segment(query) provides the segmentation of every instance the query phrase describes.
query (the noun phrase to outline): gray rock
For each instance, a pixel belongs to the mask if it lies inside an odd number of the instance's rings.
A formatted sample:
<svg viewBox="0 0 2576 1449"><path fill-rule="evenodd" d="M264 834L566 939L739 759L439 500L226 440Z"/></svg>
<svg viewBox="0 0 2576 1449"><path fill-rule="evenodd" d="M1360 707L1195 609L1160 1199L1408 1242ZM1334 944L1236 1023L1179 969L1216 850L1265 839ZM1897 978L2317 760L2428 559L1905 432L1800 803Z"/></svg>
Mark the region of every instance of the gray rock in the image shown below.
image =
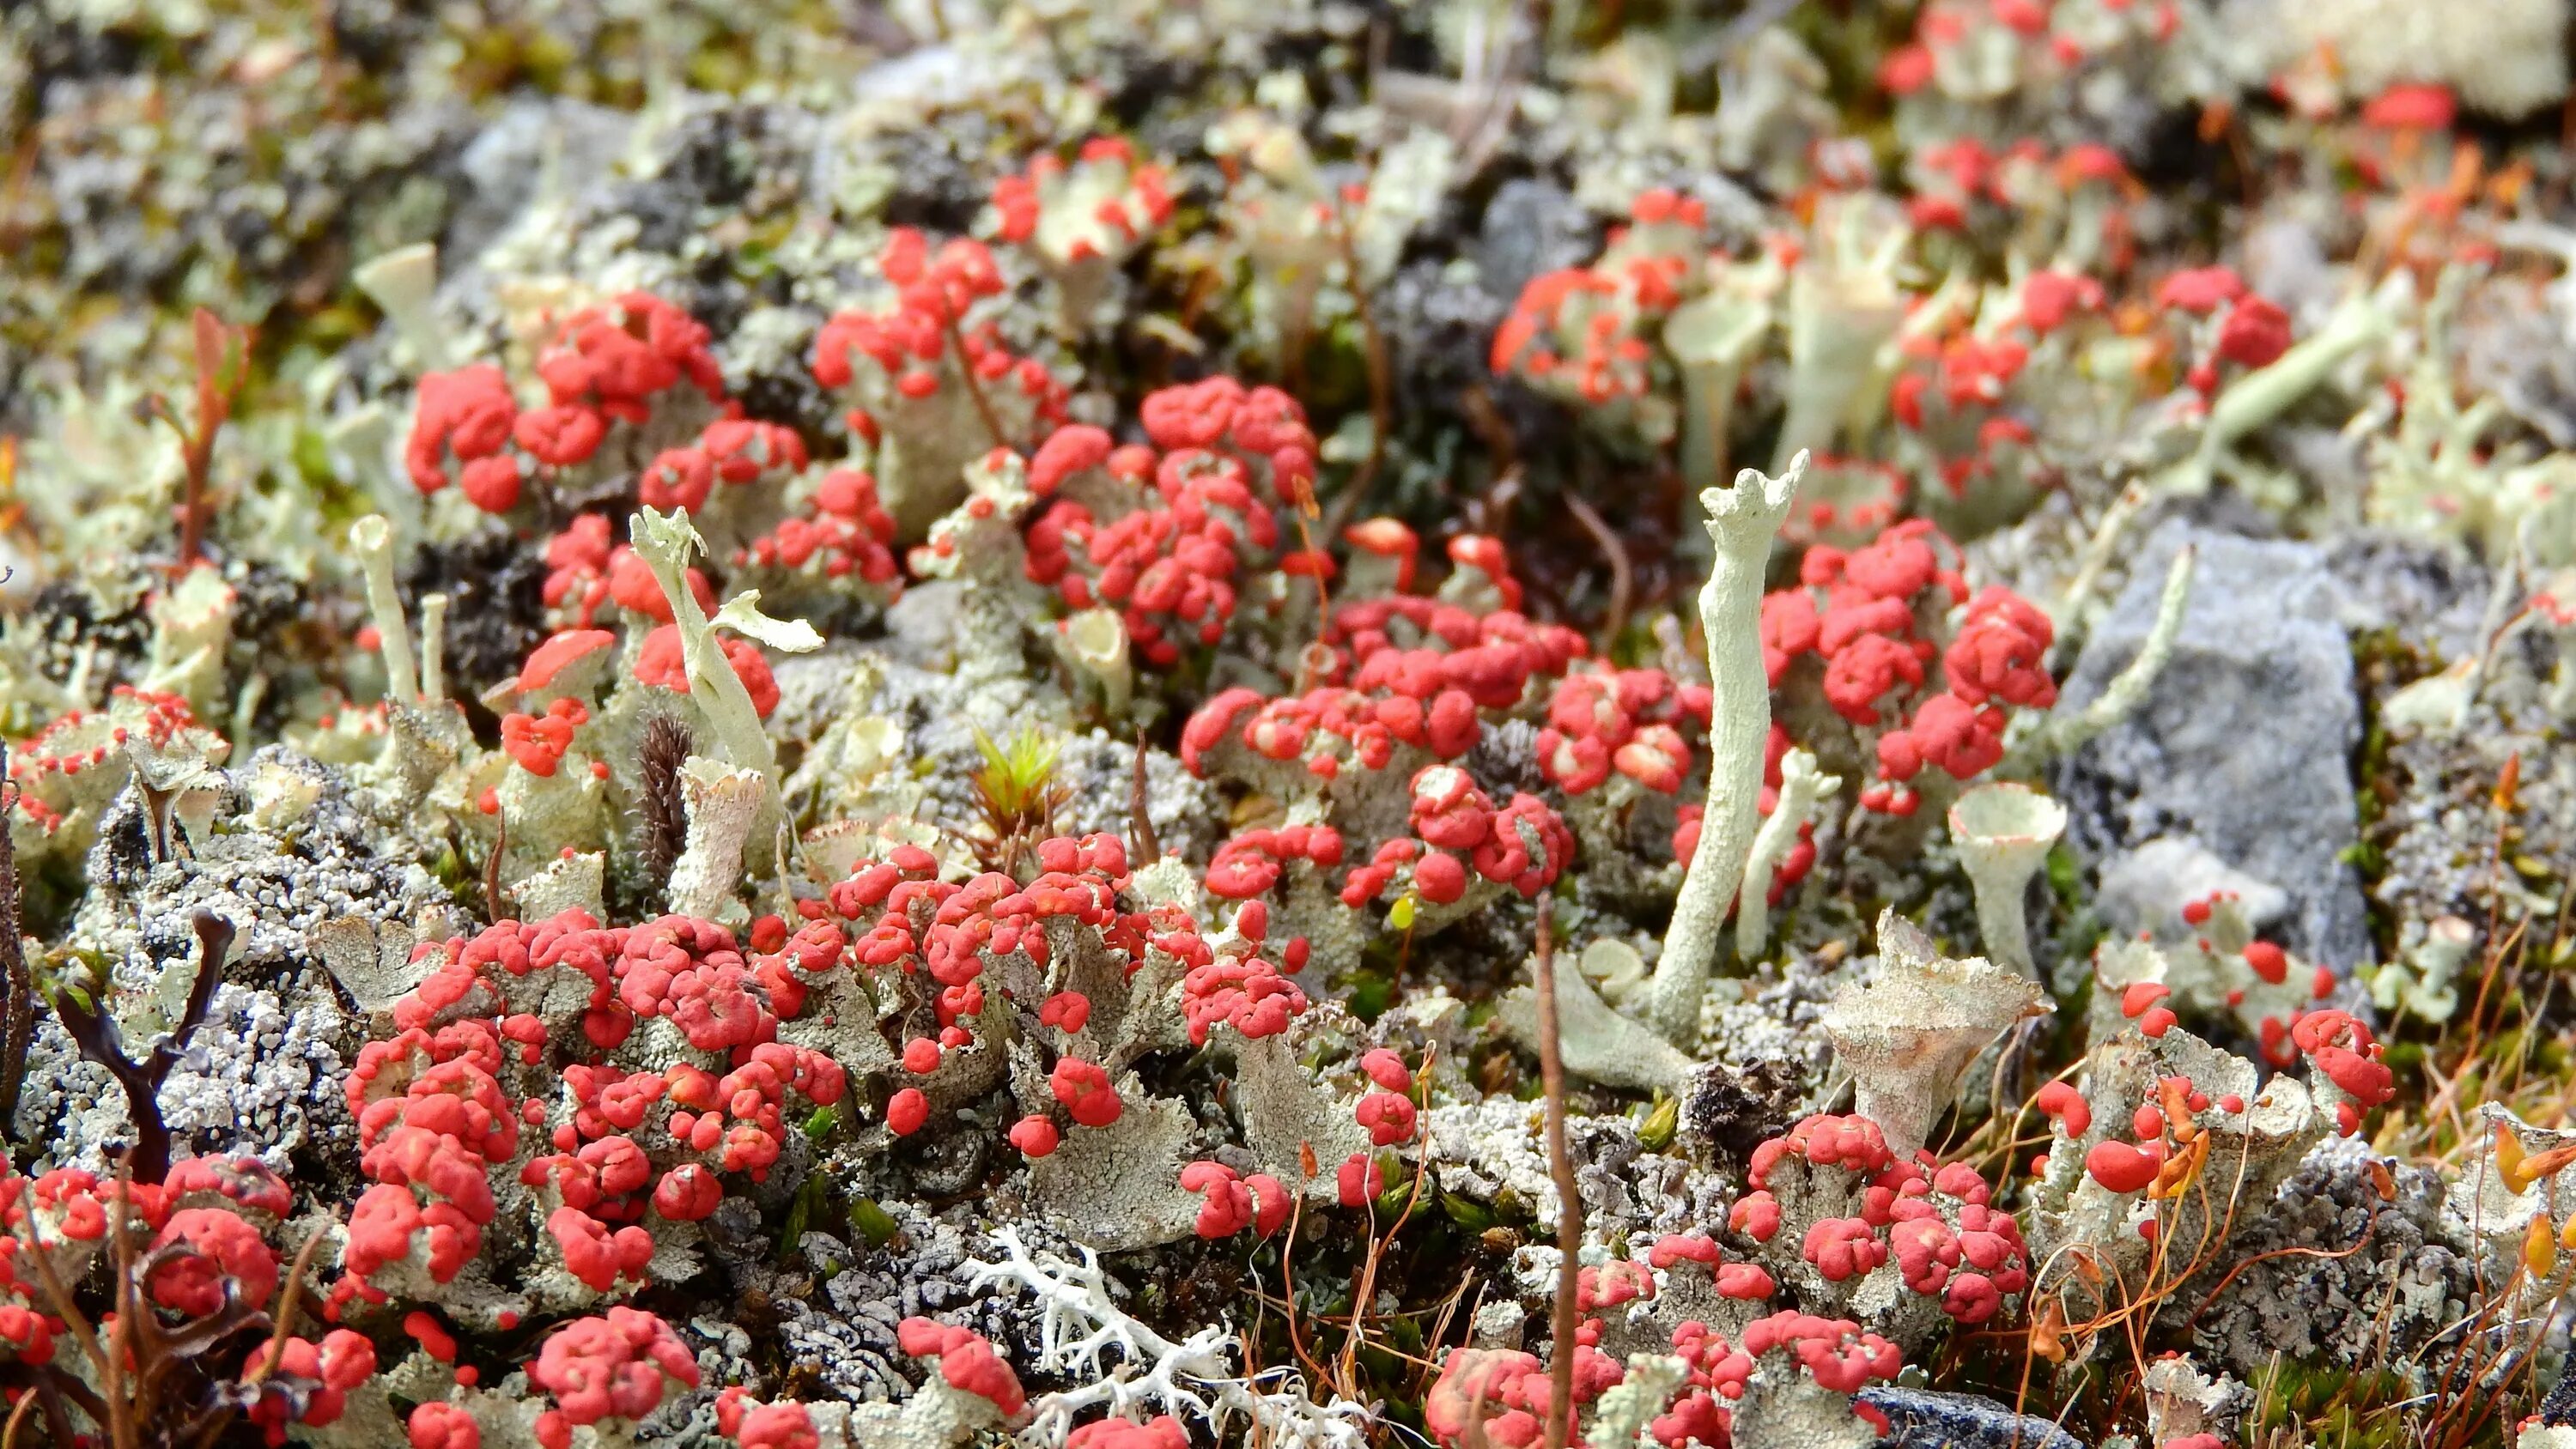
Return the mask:
<svg viewBox="0 0 2576 1449"><path fill-rule="evenodd" d="M1597 223L1573 195L1547 181L1518 179L1500 185L1485 210L1479 239L1471 249L1484 288L1495 297L1509 301L1517 298L1526 282L1543 272L1584 264L1599 250Z"/></svg>
<svg viewBox="0 0 2576 1449"><path fill-rule="evenodd" d="M534 200L549 177L575 184L609 174L627 145L633 123L631 116L571 99L522 97L514 100L462 150L458 164L467 184L465 200L449 223L442 252L451 268L473 259Z"/></svg>
<svg viewBox="0 0 2576 1449"><path fill-rule="evenodd" d="M2347 627L2356 630L2392 630L2403 643L2429 654L2435 663L2445 665L2475 653L2492 580L2487 570L2458 545L2363 529L2341 537L2331 545L2326 564L2341 585L2340 614Z"/></svg>
<svg viewBox="0 0 2576 1449"><path fill-rule="evenodd" d="M2545 1426L2576 1426L2576 1360L2571 1360L2568 1366L2562 1369L2558 1379L2538 1407L2537 1416Z"/></svg>
<svg viewBox="0 0 2576 1449"><path fill-rule="evenodd" d="M2242 912L2257 931L2267 931L2282 922L2290 905L2286 894L2276 886L2234 869L2192 840L2162 836L2139 844L2104 863L2099 875L2095 907L2115 933L2174 931L2185 905L2223 891L2233 893Z"/></svg>
<svg viewBox="0 0 2576 1449"><path fill-rule="evenodd" d="M2134 717L2088 744L2060 767L2057 787L2070 812L2069 842L2097 869L2113 875L2126 854L2163 836L2191 841L2232 868L2278 887L2289 898L2280 933L2291 950L2347 973L2371 956L2370 933L2358 876L2340 857L2358 838L2349 760L2362 730L2340 586L2322 551L2301 543L2251 540L2173 520L2158 528L2132 562L2128 586L2088 640L2063 691L2063 708L2083 708L2133 658L2149 628L2168 562L2186 541L2200 550L2191 601L2169 664Z"/></svg>
<svg viewBox="0 0 2576 1449"><path fill-rule="evenodd" d="M2047 1419L2020 1414L1993 1400L1970 1394L1878 1386L1863 1389L1856 1399L1887 1417L1889 1430L1878 1442L1878 1449L2084 1449L2082 1442Z"/></svg>

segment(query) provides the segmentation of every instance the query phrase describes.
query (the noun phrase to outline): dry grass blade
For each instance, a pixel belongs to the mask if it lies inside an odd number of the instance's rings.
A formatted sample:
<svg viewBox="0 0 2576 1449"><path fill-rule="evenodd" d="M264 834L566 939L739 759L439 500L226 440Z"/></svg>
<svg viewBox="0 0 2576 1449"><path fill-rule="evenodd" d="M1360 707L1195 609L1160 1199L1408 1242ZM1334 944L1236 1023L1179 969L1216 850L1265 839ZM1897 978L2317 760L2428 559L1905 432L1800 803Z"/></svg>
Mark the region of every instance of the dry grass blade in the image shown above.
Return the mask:
<svg viewBox="0 0 2576 1449"><path fill-rule="evenodd" d="M1566 1134L1566 1091L1557 1015L1551 932L1551 897L1542 893L1538 900L1533 961L1548 1154L1551 1176L1559 1198L1558 1237L1560 1260L1552 1323L1551 1396L1543 1443L1553 1449L1566 1444L1571 1421L1574 1357L1578 1327L1579 1254L1583 1232L1583 1213Z"/></svg>

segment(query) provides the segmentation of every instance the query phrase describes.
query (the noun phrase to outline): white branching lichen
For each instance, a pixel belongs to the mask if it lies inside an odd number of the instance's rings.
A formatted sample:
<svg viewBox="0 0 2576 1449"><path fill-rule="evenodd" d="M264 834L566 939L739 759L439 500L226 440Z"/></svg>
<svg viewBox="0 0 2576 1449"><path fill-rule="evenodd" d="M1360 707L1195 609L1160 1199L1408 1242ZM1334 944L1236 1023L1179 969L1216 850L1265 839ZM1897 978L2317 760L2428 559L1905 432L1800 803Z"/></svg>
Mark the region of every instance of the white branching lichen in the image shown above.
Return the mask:
<svg viewBox="0 0 2576 1449"><path fill-rule="evenodd" d="M1086 1248L1082 1264L1032 1254L1014 1227L1004 1225L992 1234L1001 1261L972 1260L964 1265L974 1286L1002 1285L1036 1298L1042 1310L1042 1339L1037 1368L1075 1378L1082 1386L1034 1399L1030 1432L1048 1444L1060 1444L1079 1415L1096 1408L1120 1418L1167 1412L1204 1425L1224 1443L1228 1424L1247 1420L1264 1443L1308 1449L1363 1449L1370 1410L1337 1396L1320 1406L1311 1399L1302 1378L1285 1368L1244 1376L1232 1364L1233 1334L1221 1324L1204 1327L1175 1343L1117 1306L1095 1257Z"/></svg>

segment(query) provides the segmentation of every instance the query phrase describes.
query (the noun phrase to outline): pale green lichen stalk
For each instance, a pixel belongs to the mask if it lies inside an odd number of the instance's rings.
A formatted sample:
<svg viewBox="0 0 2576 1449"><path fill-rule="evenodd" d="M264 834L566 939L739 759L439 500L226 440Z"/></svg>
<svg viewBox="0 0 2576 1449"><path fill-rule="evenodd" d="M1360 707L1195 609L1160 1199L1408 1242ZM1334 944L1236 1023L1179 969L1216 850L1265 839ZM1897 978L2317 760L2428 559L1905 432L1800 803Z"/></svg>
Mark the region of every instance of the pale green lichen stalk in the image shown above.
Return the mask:
<svg viewBox="0 0 2576 1449"><path fill-rule="evenodd" d="M2127 718L2141 704L2168 661L2184 620L2195 563L2195 551L2187 546L2176 553L2159 596L2157 612L2137 655L2088 706L2071 714L2055 713L2015 749L2006 769L2024 769L2037 760L2066 755Z"/></svg>
<svg viewBox="0 0 2576 1449"><path fill-rule="evenodd" d="M1841 777L1821 772L1812 753L1792 748L1781 760L1781 782L1775 807L1758 828L1751 849L1737 913L1736 952L1740 961L1753 961L1765 948L1770 933L1769 894L1779 866L1820 804L1840 789Z"/></svg>
<svg viewBox="0 0 2576 1449"><path fill-rule="evenodd" d="M1721 927L1742 882L1756 825L1772 705L1759 634L1759 617L1769 551L1794 498L1809 455L1801 451L1777 479L1750 468L1739 472L1733 487L1707 489L1702 495L1716 556L1699 599L1713 695L1709 740L1710 782L1701 831L1655 971L1644 995L1644 1018L1668 1039L1684 1043L1696 1035L1702 995L1716 954Z"/></svg>
<svg viewBox="0 0 2576 1449"><path fill-rule="evenodd" d="M445 593L429 593L422 598L422 641L421 674L422 695L429 700L445 699L446 695L444 660L444 641L446 616L451 600Z"/></svg>
<svg viewBox="0 0 2576 1449"><path fill-rule="evenodd" d="M1853 1075L1856 1111L1880 1125L1889 1148L1904 1154L1924 1145L1934 1124L1959 1090L1963 1074L1989 1044L2024 1019L2054 1010L2045 993L2027 978L1981 958L1954 959L1943 956L1918 927L1891 911L1883 911L1877 926L1881 964L1873 979L1844 986L1832 1003L1822 1023L1839 1062Z"/></svg>
<svg viewBox="0 0 2576 1449"><path fill-rule="evenodd" d="M351 281L382 309L400 339L407 345L418 371L427 373L451 367L453 350L433 308L439 258L435 243L418 243L381 254L351 271Z"/></svg>
<svg viewBox="0 0 2576 1449"><path fill-rule="evenodd" d="M686 584L686 572L692 552L704 544L684 512L661 512L646 506L630 519L634 549L645 560L671 606L682 638L692 699L707 718L732 762L776 780L775 750L749 692L726 659L711 621Z"/></svg>
<svg viewBox="0 0 2576 1449"><path fill-rule="evenodd" d="M358 554L365 576L370 616L378 631L385 672L387 700L403 705L418 699L419 691L407 625L395 579L391 524L381 515L370 515L352 524L349 541Z"/></svg>
<svg viewBox="0 0 2576 1449"><path fill-rule="evenodd" d="M2345 359L2385 337L2391 325L2385 303L2366 293L2349 298L2317 334L2292 346L2271 364L2243 376L2223 390L2209 408L2195 452L2168 471L2162 483L2168 492L2196 495L2206 492L2229 448L2280 416L2322 384Z"/></svg>

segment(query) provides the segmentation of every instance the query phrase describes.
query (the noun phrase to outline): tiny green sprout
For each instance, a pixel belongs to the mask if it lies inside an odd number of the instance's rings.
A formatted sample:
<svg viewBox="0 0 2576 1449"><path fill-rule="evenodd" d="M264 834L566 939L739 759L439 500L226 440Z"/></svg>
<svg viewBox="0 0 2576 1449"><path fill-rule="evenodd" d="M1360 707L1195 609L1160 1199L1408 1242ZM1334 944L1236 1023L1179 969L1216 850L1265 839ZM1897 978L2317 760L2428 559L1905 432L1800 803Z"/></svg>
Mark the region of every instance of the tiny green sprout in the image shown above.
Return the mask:
<svg viewBox="0 0 2576 1449"><path fill-rule="evenodd" d="M791 1201L779 1239L776 1256L778 1262L783 1265L792 1262L821 1202L824 1179L820 1173L809 1177Z"/></svg>
<svg viewBox="0 0 2576 1449"><path fill-rule="evenodd" d="M832 1107L826 1106L817 1109L804 1124L804 1130L809 1139L819 1142L829 1136L837 1124L837 1115Z"/></svg>
<svg viewBox="0 0 2576 1449"><path fill-rule="evenodd" d="M985 765L974 775L975 786L996 812L1020 817L1041 804L1053 777L1061 746L1034 728L1023 728L999 744L979 728L975 732L976 745Z"/></svg>
<svg viewBox="0 0 2576 1449"><path fill-rule="evenodd" d="M1381 1222L1390 1222L1402 1214L1413 1200L1413 1184L1410 1176L1404 1174L1401 1162L1391 1151L1377 1154L1377 1164L1381 1170L1384 1188L1373 1204L1376 1213Z"/></svg>
<svg viewBox="0 0 2576 1449"><path fill-rule="evenodd" d="M2072 903L2076 901L2081 883L2081 866L2072 849L2061 841L2051 847L2044 861L2044 872L2050 888L2061 902Z"/></svg>
<svg viewBox="0 0 2576 1449"><path fill-rule="evenodd" d="M1678 1098L1659 1092L1637 1130L1638 1141L1649 1151L1660 1151L1671 1144L1676 1135L1679 1115Z"/></svg>
<svg viewBox="0 0 2576 1449"><path fill-rule="evenodd" d="M899 1232L898 1225L884 1209L871 1199L858 1196L849 1205L848 1216L852 1229L872 1247L883 1247L894 1240Z"/></svg>
<svg viewBox="0 0 2576 1449"><path fill-rule="evenodd" d="M1496 1217L1487 1207L1456 1193L1443 1191L1439 1196L1441 1208L1451 1221L1470 1233L1481 1233L1496 1225Z"/></svg>
<svg viewBox="0 0 2576 1449"><path fill-rule="evenodd" d="M1030 843L1053 833L1056 815L1071 799L1071 790L1054 777L1061 743L1033 728L1024 728L998 743L978 728L974 739L984 763L970 776L976 798L975 846L988 868L1011 872Z"/></svg>

